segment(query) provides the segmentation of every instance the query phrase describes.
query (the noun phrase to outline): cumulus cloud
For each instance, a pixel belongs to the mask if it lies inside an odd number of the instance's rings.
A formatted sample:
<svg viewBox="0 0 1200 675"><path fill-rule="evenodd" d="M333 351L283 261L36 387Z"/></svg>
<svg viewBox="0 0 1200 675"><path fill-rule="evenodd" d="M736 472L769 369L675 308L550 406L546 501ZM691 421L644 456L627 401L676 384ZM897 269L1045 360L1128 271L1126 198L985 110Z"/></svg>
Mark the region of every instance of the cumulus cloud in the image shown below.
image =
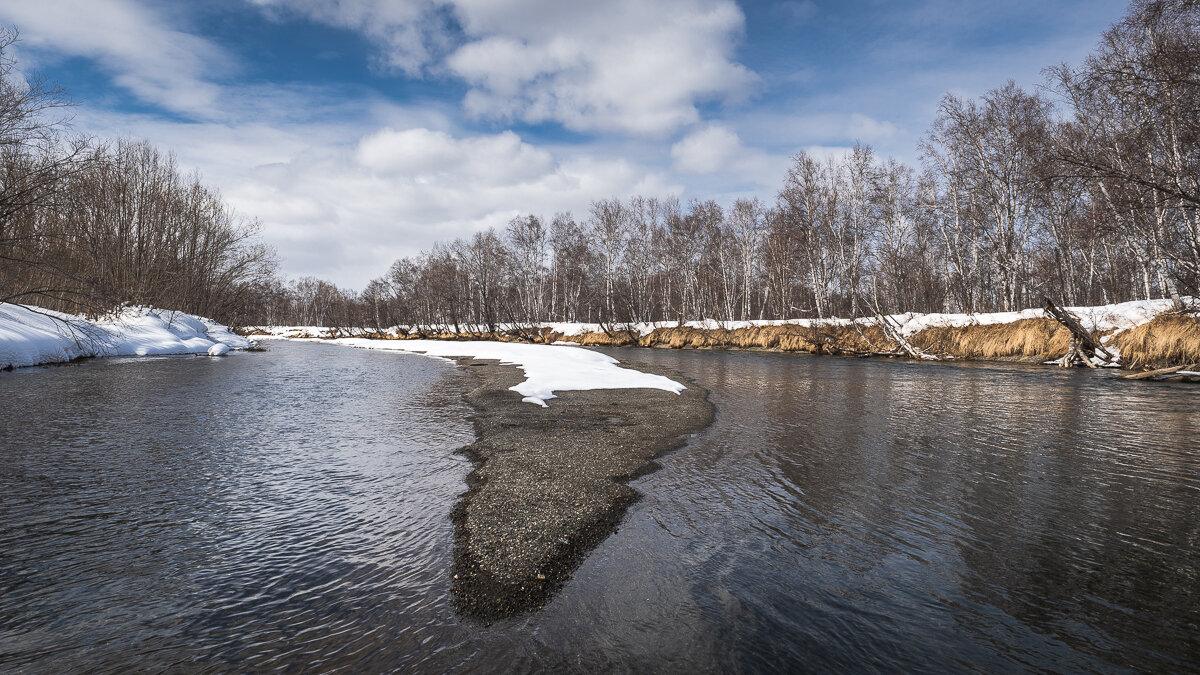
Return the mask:
<svg viewBox="0 0 1200 675"><path fill-rule="evenodd" d="M762 192L776 185L783 175L789 160L787 156L771 154L760 149L746 146L736 132L724 126L713 124L693 131L673 145L670 152L674 168L678 172L711 176L719 181L715 185L752 185L758 188L752 192Z"/></svg>
<svg viewBox="0 0 1200 675"><path fill-rule="evenodd" d="M39 0L35 2L11 2L0 5L0 21L18 26L22 32L23 44L36 51L43 49L92 59L121 86L143 100L176 112L205 115L213 112L220 89L206 78L205 73L221 72L231 68L231 61L224 52L211 43L193 35L170 28L159 14L132 0Z"/></svg>
<svg viewBox="0 0 1200 675"><path fill-rule="evenodd" d="M690 134L672 146L670 154L677 170L696 173L713 173L741 159L747 152L736 133L724 127L712 125Z"/></svg>
<svg viewBox="0 0 1200 675"><path fill-rule="evenodd" d="M639 192L663 194L681 189L655 170L620 159L603 159L590 153L557 153L524 142L511 130L496 134L458 136L438 130L383 128L363 136L351 149L338 149L336 142L296 156L286 163L249 169L226 194L238 208L262 217L285 258L289 273L319 273L358 288L370 278L382 274L395 257L414 254L438 242L467 235L487 227L502 227L515 215L532 212L546 215L571 210L582 216L592 200L613 195L624 196ZM314 248L324 252L320 258L310 257Z"/></svg>
<svg viewBox="0 0 1200 675"><path fill-rule="evenodd" d="M335 3L312 0L251 0L255 4L276 14L297 13L317 21L358 31L380 44L387 62L414 76L431 70L461 79L470 86L462 104L472 116L488 119L559 123L573 130L652 134L667 134L699 120L697 103L745 96L757 77L734 59L734 47L744 28L745 18L734 0L619 0L602 3L573 3L550 0L345 0ZM457 23L456 31L447 19L452 15Z"/></svg>
<svg viewBox="0 0 1200 675"><path fill-rule="evenodd" d="M577 131L614 131L653 135L670 132L699 120L696 102L743 95L755 79L750 71L732 59L735 42L744 27L744 17L737 5L729 0L675 0L650 3L633 0L604 3L462 0L455 4L465 30L475 38L449 56L447 67L472 87L463 101L468 111L480 117L513 118L531 122L557 122Z"/></svg>
<svg viewBox="0 0 1200 675"><path fill-rule="evenodd" d="M364 138L357 146L356 161L378 175L401 177L427 181L447 176L471 180L475 185L488 186L515 185L528 180L537 180L556 169L551 153L524 143L512 130L493 135L456 138L445 132L419 128L400 130L386 128Z"/></svg>
<svg viewBox="0 0 1200 675"><path fill-rule="evenodd" d="M610 148L543 146L523 140L517 133L471 134L417 126L366 126L362 124L257 124L231 125L212 122L185 124L83 109L80 119L102 136L133 134L175 151L183 168L200 167L206 182L217 187L238 212L262 221L264 239L279 250L285 275L318 275L350 288L362 288L368 280L383 273L395 258L429 249L436 242L467 236L487 227L504 227L516 214L570 211L583 218L592 200L614 196L680 194L684 187L664 170L619 157ZM421 119L421 114L405 115L392 111L391 117Z"/></svg>

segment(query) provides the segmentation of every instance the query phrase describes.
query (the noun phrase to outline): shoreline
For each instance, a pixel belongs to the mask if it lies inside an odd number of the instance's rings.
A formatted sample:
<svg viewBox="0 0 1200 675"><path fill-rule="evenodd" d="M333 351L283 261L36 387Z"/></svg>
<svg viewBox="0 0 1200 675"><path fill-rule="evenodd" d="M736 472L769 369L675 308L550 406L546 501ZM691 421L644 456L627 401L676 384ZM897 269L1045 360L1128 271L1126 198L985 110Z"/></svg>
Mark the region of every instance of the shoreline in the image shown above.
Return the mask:
<svg viewBox="0 0 1200 675"><path fill-rule="evenodd" d="M528 404L508 388L525 378L518 367L465 357L456 360L480 383L462 397L472 407L476 441L458 450L475 465L451 514L455 527L454 559L451 572L456 609L462 614L490 621L542 608L567 581L589 552L616 530L628 508L641 497L627 482L661 468L654 460L685 445L689 436L711 425L715 412L705 388L668 370L621 364L625 368L666 375L688 386L681 394L652 389L563 391L544 408Z"/></svg>
<svg viewBox="0 0 1200 675"><path fill-rule="evenodd" d="M124 306L99 319L91 320L84 317L46 310L30 305L0 303L0 371L70 363L90 358L190 355L223 356L231 350L250 350L254 344L223 325L209 319L179 311L143 306Z"/></svg>
<svg viewBox="0 0 1200 675"><path fill-rule="evenodd" d="M936 360L1051 364L1072 351L1072 332L1039 308L1017 312L982 314L903 314L883 319L900 328L884 331L878 318L733 322L700 321L671 324L629 324L609 326L582 323L499 326L492 330L470 326L393 327L385 330L295 326L256 327L246 329L245 334L261 333L290 338L360 337L381 340L489 341L536 344L569 344L587 347L629 347L708 350L736 350L858 357L912 358L914 349L925 359ZM1200 315L1195 307L1176 311L1165 299L1080 308L1066 308L1095 342L1117 356L1117 364L1123 371L1148 371L1200 363Z"/></svg>

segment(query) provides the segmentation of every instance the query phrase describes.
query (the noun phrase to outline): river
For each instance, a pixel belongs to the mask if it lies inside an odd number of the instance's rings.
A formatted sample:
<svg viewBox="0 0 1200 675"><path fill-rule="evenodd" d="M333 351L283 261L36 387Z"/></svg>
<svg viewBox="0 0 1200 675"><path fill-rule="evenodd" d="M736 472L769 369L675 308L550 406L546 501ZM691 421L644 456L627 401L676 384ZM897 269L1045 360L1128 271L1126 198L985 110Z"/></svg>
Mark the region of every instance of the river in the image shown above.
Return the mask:
<svg viewBox="0 0 1200 675"><path fill-rule="evenodd" d="M271 342L269 351L219 359L183 357L102 360L0 374L0 670L51 672L154 670L484 671L503 670L830 671L1197 670L1200 652L1200 389L1110 380L1105 373L987 364L936 364L753 353L607 350L618 359L671 367L711 389L717 421L634 485L645 496L543 611L485 625L455 616L448 584L454 532L448 516L471 466L453 450L473 438L461 395L470 377L438 359L325 345Z"/></svg>

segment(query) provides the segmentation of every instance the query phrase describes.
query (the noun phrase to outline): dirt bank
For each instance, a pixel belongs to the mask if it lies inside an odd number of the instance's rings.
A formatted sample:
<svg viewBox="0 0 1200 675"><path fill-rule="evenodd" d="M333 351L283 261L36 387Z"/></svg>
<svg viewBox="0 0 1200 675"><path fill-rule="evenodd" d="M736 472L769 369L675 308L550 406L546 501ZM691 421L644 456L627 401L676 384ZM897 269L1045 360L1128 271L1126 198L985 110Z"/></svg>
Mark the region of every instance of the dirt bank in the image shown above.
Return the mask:
<svg viewBox="0 0 1200 675"><path fill-rule="evenodd" d="M899 346L876 325L815 324L811 325L760 325L728 329L681 326L657 327L644 335L632 330L567 334L548 328L486 332L389 334L345 332L345 334L384 339L488 340L547 344L565 340L587 346L610 346L685 349L734 349L853 356L879 355L898 351ZM907 336L910 342L927 353L950 359L1039 363L1061 358L1068 350L1070 332L1049 318L1026 318L1009 322L951 327L929 327ZM1112 335L1112 330L1093 332L1093 338L1119 350L1123 368L1141 370L1200 362L1200 317L1183 314L1164 314L1134 328ZM334 331L320 336L336 336L343 333ZM315 337L304 332L291 337Z"/></svg>
<svg viewBox="0 0 1200 675"><path fill-rule="evenodd" d="M638 499L638 493L624 483L659 467L653 459L684 444L688 435L709 425L714 413L705 389L674 373L639 367L689 385L681 394L645 389L562 392L544 408L526 403L509 388L525 379L516 367L462 358L459 362L480 378L480 386L464 396L473 409L477 441L462 450L477 466L468 478L469 488L455 508L456 538L453 587L460 612L491 619L539 608L561 587L585 555L613 531L628 507Z"/></svg>

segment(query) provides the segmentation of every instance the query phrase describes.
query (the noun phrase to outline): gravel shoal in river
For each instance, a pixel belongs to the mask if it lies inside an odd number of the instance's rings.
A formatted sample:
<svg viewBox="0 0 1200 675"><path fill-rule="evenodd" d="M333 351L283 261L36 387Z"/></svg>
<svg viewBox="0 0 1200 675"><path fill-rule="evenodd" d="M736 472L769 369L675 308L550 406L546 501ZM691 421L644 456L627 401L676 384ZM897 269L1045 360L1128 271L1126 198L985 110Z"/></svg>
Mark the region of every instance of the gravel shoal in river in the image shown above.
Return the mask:
<svg viewBox="0 0 1200 675"><path fill-rule="evenodd" d="M455 508L456 542L453 568L453 586L459 612L483 618L498 618L541 608L563 584L589 551L615 530L627 508L639 498L638 492L624 483L659 468L654 459L685 444L688 435L710 425L714 412L705 389L672 372L639 367L689 385L681 394L651 389L574 391L562 392L545 408L523 402L520 395L508 389L525 378L517 367L462 358L459 362L482 379L482 385L464 396L473 409L477 441L462 450L477 466L467 478L469 488Z"/></svg>

